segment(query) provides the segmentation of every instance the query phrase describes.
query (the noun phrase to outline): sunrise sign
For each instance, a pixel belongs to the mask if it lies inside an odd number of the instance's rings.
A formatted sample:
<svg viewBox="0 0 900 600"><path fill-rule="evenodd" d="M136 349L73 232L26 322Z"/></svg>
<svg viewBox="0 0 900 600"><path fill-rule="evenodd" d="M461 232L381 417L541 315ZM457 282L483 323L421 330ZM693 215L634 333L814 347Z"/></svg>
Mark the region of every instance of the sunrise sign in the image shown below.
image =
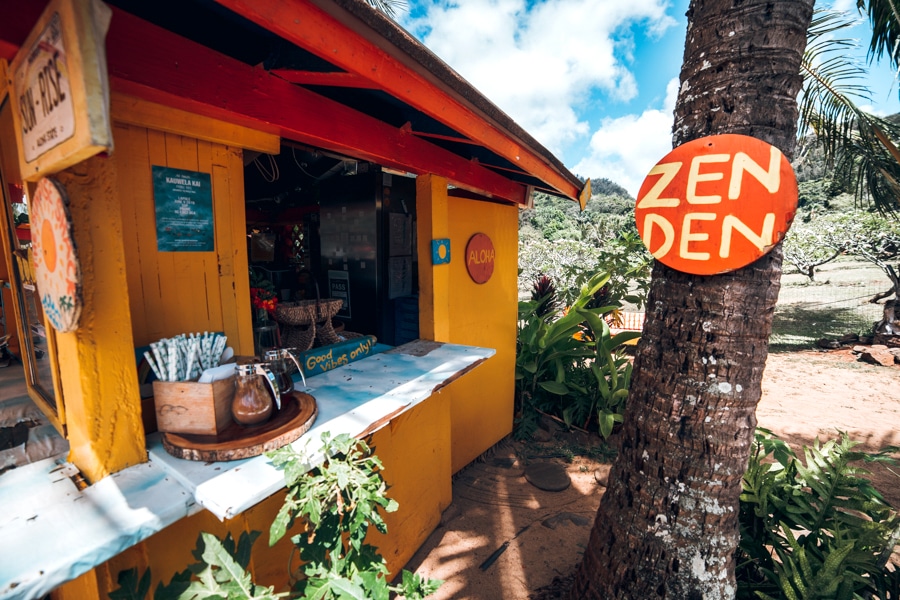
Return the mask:
<svg viewBox="0 0 900 600"><path fill-rule="evenodd" d="M784 237L794 217L798 199L797 183L790 163L777 148L750 136L728 134L702 138L686 143L673 150L650 170L639 191L635 214L636 223L641 239L655 258L673 269L693 274L710 275L736 270L751 263L765 254Z"/></svg>

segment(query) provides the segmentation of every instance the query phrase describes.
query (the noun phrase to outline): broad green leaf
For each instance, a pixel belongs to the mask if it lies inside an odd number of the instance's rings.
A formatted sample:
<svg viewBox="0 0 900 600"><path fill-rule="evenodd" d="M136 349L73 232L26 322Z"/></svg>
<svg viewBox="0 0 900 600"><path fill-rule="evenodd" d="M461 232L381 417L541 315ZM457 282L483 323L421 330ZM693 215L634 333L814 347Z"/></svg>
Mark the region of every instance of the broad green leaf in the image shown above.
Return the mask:
<svg viewBox="0 0 900 600"><path fill-rule="evenodd" d="M205 546L203 557L204 561L209 565L218 567L229 575L230 580L238 584L242 593L246 594L246 597L251 598L253 585L250 582L250 576L234 559L225 549L219 539L215 536L209 533L202 533Z"/></svg>
<svg viewBox="0 0 900 600"><path fill-rule="evenodd" d="M615 423L614 414L604 408L598 414L598 423L600 432L604 439L608 438L612 431Z"/></svg>
<svg viewBox="0 0 900 600"><path fill-rule="evenodd" d="M109 595L110 600L144 600L149 592L151 581L151 572L149 568L145 570L142 576L138 579L138 568L133 568L118 572L117 582L120 587L110 592Z"/></svg>
<svg viewBox="0 0 900 600"><path fill-rule="evenodd" d="M642 334L641 332L633 331L623 331L610 337L609 347L612 349L622 345L629 341L640 338Z"/></svg>
<svg viewBox="0 0 900 600"><path fill-rule="evenodd" d="M565 383L555 381L539 382L539 386L543 389L551 393L559 395L564 395L569 394L570 390Z"/></svg>

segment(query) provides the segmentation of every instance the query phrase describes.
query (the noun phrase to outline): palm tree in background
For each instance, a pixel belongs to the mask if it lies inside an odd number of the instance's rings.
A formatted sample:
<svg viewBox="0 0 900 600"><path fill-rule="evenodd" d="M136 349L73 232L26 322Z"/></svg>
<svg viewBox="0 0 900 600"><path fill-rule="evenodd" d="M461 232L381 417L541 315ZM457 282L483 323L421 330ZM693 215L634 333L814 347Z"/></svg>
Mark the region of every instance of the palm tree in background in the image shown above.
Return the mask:
<svg viewBox="0 0 900 600"><path fill-rule="evenodd" d="M855 24L849 14L830 11L816 11L808 33L808 43L801 68L804 76L804 85L800 97L800 133L813 132L813 141L802 140L800 154L812 148L821 148L826 162L833 168L833 178L854 192L859 203L869 203L882 213L900 214L900 154L896 142L900 137L900 125L892 120L881 118L861 110L859 104L871 101L870 93L864 82L867 75L866 68L849 57L857 41L835 36ZM869 51L869 63L886 56L896 68L900 57L899 41L900 22L893 0L860 0L860 11L867 10L873 30Z"/></svg>
<svg viewBox="0 0 900 600"><path fill-rule="evenodd" d="M384 13L392 19L396 20L397 16L397 11L404 11L408 9L408 4L406 0L366 0L367 3L374 8Z"/></svg>

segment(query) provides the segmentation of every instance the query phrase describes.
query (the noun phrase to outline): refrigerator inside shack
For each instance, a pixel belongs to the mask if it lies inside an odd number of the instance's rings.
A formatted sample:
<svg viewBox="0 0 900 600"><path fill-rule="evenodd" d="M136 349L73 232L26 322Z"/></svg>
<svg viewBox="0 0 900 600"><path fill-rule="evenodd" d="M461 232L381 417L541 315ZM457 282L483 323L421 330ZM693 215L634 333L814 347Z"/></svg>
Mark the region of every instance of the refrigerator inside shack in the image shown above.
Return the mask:
<svg viewBox="0 0 900 600"><path fill-rule="evenodd" d="M306 149L287 147L277 156L260 155L248 162L245 172L245 189L247 200L248 254L251 272L271 281L280 301L312 300L317 297L342 299L341 308L332 320L337 331L375 336L380 344L399 345L418 338L418 290L415 230L415 178L387 171L378 165Z"/></svg>

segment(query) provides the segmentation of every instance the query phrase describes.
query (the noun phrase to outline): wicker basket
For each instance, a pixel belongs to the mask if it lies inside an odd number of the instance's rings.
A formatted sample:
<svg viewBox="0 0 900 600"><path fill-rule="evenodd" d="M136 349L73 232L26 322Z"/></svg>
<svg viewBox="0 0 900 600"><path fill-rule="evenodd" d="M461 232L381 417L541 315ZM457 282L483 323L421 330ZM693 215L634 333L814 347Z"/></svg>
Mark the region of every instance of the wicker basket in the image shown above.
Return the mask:
<svg viewBox="0 0 900 600"><path fill-rule="evenodd" d="M274 316L276 321L282 325L282 341L285 346L295 348L301 351L312 348L314 341L318 339L319 345L329 345L340 341L333 328L332 319L340 309L343 301L339 299L323 299L321 300L304 300L296 302L284 302L277 305Z"/></svg>
<svg viewBox="0 0 900 600"><path fill-rule="evenodd" d="M326 319L331 320L342 307L342 299L323 299L321 300L305 300L293 302L284 302L277 304L275 312L275 320L286 325L310 325L314 323L319 323Z"/></svg>

